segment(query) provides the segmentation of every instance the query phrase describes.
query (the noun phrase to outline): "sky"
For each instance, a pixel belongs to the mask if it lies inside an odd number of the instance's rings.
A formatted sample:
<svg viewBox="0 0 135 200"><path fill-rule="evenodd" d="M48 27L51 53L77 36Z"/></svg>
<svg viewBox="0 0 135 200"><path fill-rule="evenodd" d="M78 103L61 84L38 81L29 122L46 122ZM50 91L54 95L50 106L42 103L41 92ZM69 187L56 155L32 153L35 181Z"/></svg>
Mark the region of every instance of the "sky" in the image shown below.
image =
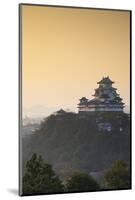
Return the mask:
<svg viewBox="0 0 135 200"><path fill-rule="evenodd" d="M115 82L114 87L118 88L118 92L123 99L123 101L127 107L129 107L130 97L130 13L127 11L115 11L107 10L85 9L51 7L33 6L22 5L22 84L23 110L26 111L36 107L35 112L38 112L38 107L40 107L39 112L40 114L41 107L47 108L61 108L66 109L68 108L77 111L77 105L81 97L85 96L90 99L94 93L94 89L98 87L97 82L102 79L103 76L109 76Z"/></svg>

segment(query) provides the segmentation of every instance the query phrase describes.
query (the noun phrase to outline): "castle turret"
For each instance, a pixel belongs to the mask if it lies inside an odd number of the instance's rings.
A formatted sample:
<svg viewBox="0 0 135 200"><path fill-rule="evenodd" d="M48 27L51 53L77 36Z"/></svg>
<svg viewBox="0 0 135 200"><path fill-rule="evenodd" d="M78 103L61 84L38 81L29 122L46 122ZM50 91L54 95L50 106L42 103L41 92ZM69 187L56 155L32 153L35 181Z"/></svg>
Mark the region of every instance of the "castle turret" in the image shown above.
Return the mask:
<svg viewBox="0 0 135 200"><path fill-rule="evenodd" d="M84 97L80 99L80 103L78 104L79 112L84 112L101 111L108 111L119 112L123 112L124 104L122 101L122 99L117 92L117 88L112 87L112 84L114 84L114 82L110 80L109 76L107 77L103 77L101 81L100 81L96 83L100 85L99 86L96 90L95 88L94 98L91 100L89 100L85 97Z"/></svg>

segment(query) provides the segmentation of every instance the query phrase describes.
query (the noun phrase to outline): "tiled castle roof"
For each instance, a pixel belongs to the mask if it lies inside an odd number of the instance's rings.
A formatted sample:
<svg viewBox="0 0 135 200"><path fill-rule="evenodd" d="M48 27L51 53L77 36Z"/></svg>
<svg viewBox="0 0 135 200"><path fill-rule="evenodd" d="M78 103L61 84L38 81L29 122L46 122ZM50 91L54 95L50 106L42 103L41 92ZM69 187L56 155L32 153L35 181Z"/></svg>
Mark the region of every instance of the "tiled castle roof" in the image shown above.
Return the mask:
<svg viewBox="0 0 135 200"><path fill-rule="evenodd" d="M113 84L114 82L110 80L109 76L105 77L103 77L101 81L97 82L99 84L109 84L107 83Z"/></svg>
<svg viewBox="0 0 135 200"><path fill-rule="evenodd" d="M113 105L117 106L116 105L120 106L120 107L124 105L123 101L122 103L122 98L120 98L119 94L117 92L117 88L112 87L113 82L114 83L109 77L109 76L107 77L103 77L101 81L98 82L99 86L99 87L95 89L95 94L93 95L94 97L93 99L89 100L85 97L83 97L80 99L80 103L78 104L79 106L83 105L83 108L86 104L86 108L88 105L93 105L98 106L102 105L107 106Z"/></svg>

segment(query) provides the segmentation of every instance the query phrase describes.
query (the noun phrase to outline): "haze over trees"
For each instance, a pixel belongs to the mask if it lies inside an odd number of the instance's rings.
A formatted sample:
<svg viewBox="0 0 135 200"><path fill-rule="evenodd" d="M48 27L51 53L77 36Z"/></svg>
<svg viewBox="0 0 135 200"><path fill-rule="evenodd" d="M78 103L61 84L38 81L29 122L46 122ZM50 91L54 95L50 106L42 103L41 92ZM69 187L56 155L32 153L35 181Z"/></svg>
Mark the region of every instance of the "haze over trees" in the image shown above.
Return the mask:
<svg viewBox="0 0 135 200"><path fill-rule="evenodd" d="M50 163L49 167L50 171L52 170L51 166L53 166L53 174L57 173L58 176L55 181L60 184L57 184L61 187L56 191L56 187L52 190L59 193L63 191L61 185L65 184L71 177L75 175L74 172L80 172L88 175L92 172L97 173L103 173L107 170L111 168L113 164L116 160L122 160L130 166L130 120L128 115L124 113L119 113L114 115L113 113L108 114L102 113L99 114L95 112L92 116L84 116L73 113L65 112L61 111L57 113L52 115L47 118L43 120L39 127L31 134L22 138L23 154L23 166L24 186L25 193L30 184L34 185L35 181L32 184L32 179L33 173L29 174L27 170L31 168L29 163L38 161L43 169L49 165L41 164L44 163ZM106 123L111 123L112 129L108 131L106 130L99 130L98 124L103 122ZM32 189L33 192L40 191L41 194L43 186L38 187L38 189L36 185ZM42 159L37 157L30 160L34 152L42 156ZM52 191L44 187L43 193L51 193ZM106 182L107 189L113 187ZM34 179L39 181L41 177L40 175ZM39 170L39 175L45 170ZM45 161L40 161L40 159Z"/></svg>
<svg viewBox="0 0 135 200"><path fill-rule="evenodd" d="M26 171L23 177L23 195L42 194L68 193L73 192L84 192L97 191L107 189L129 189L131 186L130 168L129 167L123 160L119 160L115 162L111 168L106 171L102 178L105 183L105 185L100 184L97 180L90 175L86 173L79 172L75 172L70 175L66 181L62 180L56 173L53 169L51 165L44 162L41 156L36 156L38 155L34 153L31 158L27 161L26 166Z"/></svg>
<svg viewBox="0 0 135 200"><path fill-rule="evenodd" d="M35 152L40 155L42 155L43 159L54 166L59 172L66 166L76 171L82 170L84 172L88 173L94 171L101 171L111 166L115 160L124 160L130 163L130 122L126 114L115 116L111 115L104 115L104 121L106 122L111 121L113 127L111 131L101 130L100 132L98 129L98 121L97 116L90 116L83 118L74 113L66 113L66 112L62 115L52 115L42 122L38 130L37 130L31 135L22 139L23 149L23 165L25 170L26 161L30 159L31 155ZM118 128L121 126L122 127L122 131ZM98 119L100 119L99 115Z"/></svg>
<svg viewBox="0 0 135 200"><path fill-rule="evenodd" d="M45 164L41 156L39 156L39 157L35 154L34 153L29 161L27 161L26 168L26 172L23 178L23 194L31 194L56 193L60 193L64 191L64 187L60 180L53 170L50 164Z"/></svg>
<svg viewBox="0 0 135 200"><path fill-rule="evenodd" d="M37 194L51 194L55 193L72 192L81 192L94 191L99 190L100 187L98 183L90 176L84 173L74 173L70 178L64 185L56 173L53 170L51 165L44 162L41 156L36 156L38 155L34 153L29 161L27 161L25 174L23 177L23 193L24 195Z"/></svg>

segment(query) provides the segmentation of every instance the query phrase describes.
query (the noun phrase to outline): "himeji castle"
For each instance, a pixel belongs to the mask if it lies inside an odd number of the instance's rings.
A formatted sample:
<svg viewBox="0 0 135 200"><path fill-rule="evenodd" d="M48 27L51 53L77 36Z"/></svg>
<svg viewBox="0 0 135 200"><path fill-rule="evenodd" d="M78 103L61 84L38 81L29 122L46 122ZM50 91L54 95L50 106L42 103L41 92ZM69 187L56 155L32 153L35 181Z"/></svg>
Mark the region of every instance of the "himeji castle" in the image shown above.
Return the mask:
<svg viewBox="0 0 135 200"><path fill-rule="evenodd" d="M94 98L90 100L85 97L82 97L78 105L79 113L85 113L97 111L104 111L123 112L124 104L122 101L122 97L121 99L120 96L117 92L117 88L115 88L111 85L115 83L111 80L110 79L108 75L107 77L103 77L101 81L97 82L98 86L99 85L97 89L95 89L95 91Z"/></svg>

